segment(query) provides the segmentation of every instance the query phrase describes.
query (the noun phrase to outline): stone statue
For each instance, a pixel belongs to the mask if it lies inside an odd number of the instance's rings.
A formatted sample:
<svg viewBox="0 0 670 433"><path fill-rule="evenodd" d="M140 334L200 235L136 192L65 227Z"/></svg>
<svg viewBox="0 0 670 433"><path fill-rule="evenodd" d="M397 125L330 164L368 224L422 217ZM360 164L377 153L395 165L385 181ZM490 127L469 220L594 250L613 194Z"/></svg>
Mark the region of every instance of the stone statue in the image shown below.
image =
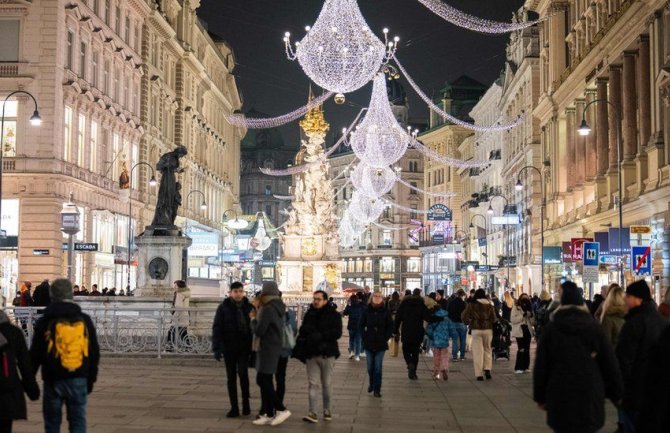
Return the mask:
<svg viewBox="0 0 670 433"><path fill-rule="evenodd" d="M180 190L181 186L177 180L176 174L184 171L180 166L180 158L187 154L187 149L183 146L178 146L175 150L163 154L156 165L156 169L161 173L161 177L154 217L151 226L156 227L172 228L177 215L177 210L181 202L181 197Z"/></svg>
<svg viewBox="0 0 670 433"><path fill-rule="evenodd" d="M125 161L124 160L121 164L122 170L121 168L121 173L119 177L119 188L122 189L129 189L130 187L130 179Z"/></svg>

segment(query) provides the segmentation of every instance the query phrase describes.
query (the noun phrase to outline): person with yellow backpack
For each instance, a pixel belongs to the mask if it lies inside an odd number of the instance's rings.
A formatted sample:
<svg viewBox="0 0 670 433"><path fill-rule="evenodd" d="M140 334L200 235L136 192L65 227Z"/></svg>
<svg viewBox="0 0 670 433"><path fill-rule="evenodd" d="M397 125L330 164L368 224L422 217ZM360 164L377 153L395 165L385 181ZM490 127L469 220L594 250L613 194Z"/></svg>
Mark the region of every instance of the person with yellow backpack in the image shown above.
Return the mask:
<svg viewBox="0 0 670 433"><path fill-rule="evenodd" d="M43 382L43 416L46 433L59 432L62 419L62 407L64 403L67 408L70 433L86 433L86 415L87 397L92 391L97 378L100 355L95 328L91 319L73 300L73 284L67 279L57 279L50 285L49 292L52 303L44 310L44 314L37 322L30 351L31 358L35 374L41 366Z"/></svg>

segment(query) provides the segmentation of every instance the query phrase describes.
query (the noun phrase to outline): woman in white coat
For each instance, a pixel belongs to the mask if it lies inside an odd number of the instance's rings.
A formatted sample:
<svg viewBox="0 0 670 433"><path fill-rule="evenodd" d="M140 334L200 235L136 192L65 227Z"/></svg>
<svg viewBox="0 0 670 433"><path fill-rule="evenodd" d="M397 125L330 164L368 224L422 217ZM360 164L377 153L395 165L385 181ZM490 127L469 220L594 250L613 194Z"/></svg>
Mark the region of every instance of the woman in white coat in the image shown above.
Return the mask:
<svg viewBox="0 0 670 433"><path fill-rule="evenodd" d="M190 320L188 311L190 300L190 291L183 280L178 280L174 282L174 290L172 318L172 325L168 337L169 341L168 350L183 350Z"/></svg>
<svg viewBox="0 0 670 433"><path fill-rule="evenodd" d="M519 297L511 311L512 337L516 338L518 348L515 366L515 372L518 374L529 372L530 360L530 346L532 338L534 334L534 326L535 320L531 302L529 296L524 293Z"/></svg>

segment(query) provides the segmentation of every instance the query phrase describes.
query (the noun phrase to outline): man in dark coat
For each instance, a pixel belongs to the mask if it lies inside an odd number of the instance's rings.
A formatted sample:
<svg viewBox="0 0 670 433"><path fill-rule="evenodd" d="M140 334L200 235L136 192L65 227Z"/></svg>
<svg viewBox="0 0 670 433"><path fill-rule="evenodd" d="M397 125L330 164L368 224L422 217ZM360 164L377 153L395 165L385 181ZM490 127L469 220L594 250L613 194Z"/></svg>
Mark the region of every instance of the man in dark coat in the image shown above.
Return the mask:
<svg viewBox="0 0 670 433"><path fill-rule="evenodd" d="M426 306L422 297L420 289L415 289L412 295L404 298L399 307L395 318L394 333L396 336L401 335L403 356L407 365L408 377L412 380L418 379L416 374L419 358L420 348L424 335L424 321L429 321L431 316L430 312Z"/></svg>
<svg viewBox="0 0 670 433"><path fill-rule="evenodd" d="M230 287L229 297L222 302L217 309L212 330L212 350L217 361L224 360L226 369L227 385L231 409L226 416L231 418L240 416L238 401L237 384L237 376L239 376L240 385L242 396L242 414L248 416L251 412L249 398L250 393L249 388L248 363L251 352L252 340L250 321L250 314L253 308L245 295L244 287L241 282L233 282Z"/></svg>
<svg viewBox="0 0 670 433"><path fill-rule="evenodd" d="M614 352L598 322L591 316L584 302L581 290L573 282L563 283L562 305L555 313L551 322L546 326L538 347L533 375L533 397L540 408L547 411L547 424L556 432L583 433L600 432L605 422L605 399L608 398L616 404L621 398L623 391L623 383Z"/></svg>
<svg viewBox="0 0 670 433"><path fill-rule="evenodd" d="M643 279L633 283L626 288L626 303L629 309L617 343L616 353L622 373L624 382L624 395L620 415L624 433L634 432L644 397L643 385L652 346L656 343L664 329L668 326L668 320L658 313L656 305L652 299L649 287Z"/></svg>
<svg viewBox="0 0 670 433"><path fill-rule="evenodd" d="M652 348L645 374L645 379L643 393L643 400L641 403L641 410L637 428L639 433L665 433L669 430L670 422L670 375L667 374L667 367L670 362L670 327L666 327L658 341Z"/></svg>
<svg viewBox="0 0 670 433"><path fill-rule="evenodd" d="M49 290L49 284L48 280L45 280L37 286L32 296L34 306L43 307L50 306L51 302Z"/></svg>
<svg viewBox="0 0 670 433"><path fill-rule="evenodd" d="M350 303L345 308L342 314L349 317L347 328L349 335L349 359L354 359L359 362L362 351L362 338L359 325L361 317L366 308L366 305L363 300L365 295L361 294L355 294L350 297Z"/></svg>
<svg viewBox="0 0 670 433"><path fill-rule="evenodd" d="M0 309L0 358L2 362L0 382L4 385L0 390L0 431L12 431L13 420L27 419L26 401L24 395L24 391L33 402L39 398L40 391L36 381L24 335L21 329L11 324L7 315ZM14 371L9 371L10 367Z"/></svg>
<svg viewBox="0 0 670 433"><path fill-rule="evenodd" d="M388 350L388 341L393 332L393 321L391 313L385 306L381 292L374 292L371 298L371 302L365 310L360 321L360 327L363 338L363 345L366 351L369 382L368 392L374 392L374 397L381 397L382 373L382 367L385 350Z"/></svg>
<svg viewBox="0 0 670 433"><path fill-rule="evenodd" d="M454 361L461 360L465 360L465 355L467 332L467 325L464 324L462 318L462 314L467 305L464 299L465 299L466 294L463 289L459 289L455 296L449 303L447 309L449 317L454 324L454 329L455 331L453 336L452 355Z"/></svg>
<svg viewBox="0 0 670 433"><path fill-rule="evenodd" d="M332 307L328 305L328 297L325 291L314 291L312 305L306 313L299 331L293 356L306 364L308 380L309 404L309 413L303 417L304 422L315 423L319 422L316 412L320 393L322 394L323 406L323 416L325 421L332 421L331 394L332 374L335 362L339 355L338 340L342 335L342 319L340 314Z"/></svg>

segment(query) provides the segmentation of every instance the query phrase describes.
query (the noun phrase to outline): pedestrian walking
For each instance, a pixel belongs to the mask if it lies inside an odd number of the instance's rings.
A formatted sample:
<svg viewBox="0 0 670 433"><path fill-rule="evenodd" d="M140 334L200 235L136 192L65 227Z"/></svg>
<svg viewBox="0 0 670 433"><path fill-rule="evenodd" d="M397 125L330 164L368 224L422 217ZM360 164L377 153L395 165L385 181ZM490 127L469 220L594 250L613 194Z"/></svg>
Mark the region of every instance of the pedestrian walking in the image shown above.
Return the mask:
<svg viewBox="0 0 670 433"><path fill-rule="evenodd" d="M667 433L670 422L670 375L667 374L667 367L670 362L670 327L666 327L657 342L652 347L645 375L643 393L642 391L643 399L641 403L641 410L637 426L637 431L644 433Z"/></svg>
<svg viewBox="0 0 670 433"><path fill-rule="evenodd" d="M349 318L347 328L349 335L349 359L355 359L355 361L360 361L360 356L362 352L362 338L360 330L360 320L363 313L366 308L366 303L362 300L366 298L362 295L354 294L350 298L348 303L343 312L343 316L347 316Z"/></svg>
<svg viewBox="0 0 670 433"><path fill-rule="evenodd" d="M89 316L83 312L79 306L73 302L73 287L68 279L56 279L49 288L49 297L52 302L44 311L44 315L37 321L30 351L31 359L35 373L41 367L43 383L43 416L46 433L59 433L62 420L62 405L66 406L70 433L86 433L86 421L87 397L92 391L97 378L100 355L95 326Z"/></svg>
<svg viewBox="0 0 670 433"><path fill-rule="evenodd" d="M535 313L535 338L539 341L542 332L545 326L549 323L550 319L550 311L549 309L552 302L552 298L551 294L547 291L543 289L539 296L540 302L537 309Z"/></svg>
<svg viewBox="0 0 670 433"><path fill-rule="evenodd" d="M27 419L27 410L24 392L33 402L39 398L40 391L35 378L35 373L30 358L24 335L21 329L11 324L9 318L4 311L0 309L0 363L1 367L0 374L0 433L11 433L14 420Z"/></svg>
<svg viewBox="0 0 670 433"><path fill-rule="evenodd" d="M656 306L652 299L649 287L643 279L629 285L626 289L625 300L629 310L622 328L616 348L616 353L623 377L624 385L624 392L621 410L619 414L624 433L631 433L636 432L636 427L644 398L644 375L647 370L651 348L659 338L664 329L668 326L668 320L658 313Z"/></svg>
<svg viewBox="0 0 670 433"><path fill-rule="evenodd" d="M455 332L455 328L452 322L449 318L449 313L444 308L438 308L433 315L438 319L432 321L427 327L426 333L431 342L433 350L433 378L437 380L441 378L445 381L448 381L449 359L449 341L453 336Z"/></svg>
<svg viewBox="0 0 670 433"><path fill-rule="evenodd" d="M395 318L396 314L401 302L400 298L400 294L396 291L394 291L391 295L390 299L387 306L392 315L392 316L395 321Z"/></svg>
<svg viewBox="0 0 670 433"><path fill-rule="evenodd" d="M515 373L519 374L528 373L530 366L530 346L532 338L534 334L534 323L535 323L532 304L528 295L523 292L519 297L513 308L511 313L512 335L516 340L518 348L515 365Z"/></svg>
<svg viewBox="0 0 670 433"><path fill-rule="evenodd" d="M448 303L448 315L453 325L453 330L452 337L453 341L452 350L452 357L454 361L461 360L465 360L465 355L467 339L467 325L463 321L461 317L466 308L467 305L465 301L466 294L463 289L459 289L456 294L456 296Z"/></svg>
<svg viewBox="0 0 670 433"><path fill-rule="evenodd" d="M42 307L46 307L51 304L50 293L50 288L48 280L44 280L36 287L32 296L32 306Z"/></svg>
<svg viewBox="0 0 670 433"><path fill-rule="evenodd" d="M227 386L231 408L225 417L232 418L240 416L238 397L237 378L239 377L240 386L242 397L242 414L246 416L251 413L249 400L250 396L248 370L248 365L251 352L252 338L250 313L254 309L245 295L244 285L240 282L233 282L230 286L229 296L218 306L215 316L212 329L212 350L217 361L224 361L226 370Z"/></svg>
<svg viewBox="0 0 670 433"><path fill-rule="evenodd" d="M332 390L332 374L335 362L339 355L338 340L342 335L342 321L341 316L335 309L328 305L326 292L320 290L313 293L313 301L311 306L304 316L293 353L294 357L305 363L308 377L309 411L303 418L304 422L314 423L318 422L317 410L320 393L323 401L323 418L326 422L332 420L331 394Z"/></svg>
<svg viewBox="0 0 670 433"><path fill-rule="evenodd" d="M485 376L489 381L492 377L491 373L492 367L492 352L493 326L496 319L493 304L487 299L485 289L477 289L473 297L473 302L468 303L466 308L462 314L462 319L464 323L470 327L472 336L472 353L476 380L483 381Z"/></svg>
<svg viewBox="0 0 670 433"><path fill-rule="evenodd" d="M425 333L424 326L424 321L429 321L431 315L422 298L420 289L415 289L411 295L405 296L400 305L397 312L394 325L394 334L401 336L403 354L407 367L409 380L418 380L417 373L416 375L421 345Z"/></svg>
<svg viewBox="0 0 670 433"><path fill-rule="evenodd" d="M391 313L384 304L381 292L375 291L372 295L370 303L364 311L361 317L360 324L360 329L363 339L363 346L366 352L366 357L369 380L368 393L373 392L375 397L381 397L382 373L382 366L385 353L388 349L388 341L391 337L393 333L393 322Z"/></svg>
<svg viewBox="0 0 670 433"><path fill-rule="evenodd" d="M278 364L277 371L275 375L276 390L277 398L280 403L279 407L285 407L284 400L286 388L286 374L289 358L291 357L298 331L296 313L291 309L287 308L286 313L284 316L284 324L283 345ZM292 338L287 337L287 333L291 334Z"/></svg>
<svg viewBox="0 0 670 433"><path fill-rule="evenodd" d="M627 308L625 300L625 292L617 283L609 288L607 296L602 304L601 315L600 321L605 335L612 346L616 347L618 343L620 333L625 321L625 317L627 312Z"/></svg>
<svg viewBox="0 0 670 433"><path fill-rule="evenodd" d="M179 351L189 349L186 344L186 340L190 318L188 309L190 304L190 298L191 294L184 280L176 280L173 284L173 288L174 292L172 306L172 325L168 333L168 350ZM108 293L109 296L115 296L114 289L112 289L112 292Z"/></svg>
<svg viewBox="0 0 670 433"><path fill-rule="evenodd" d="M622 395L622 379L612 347L607 340L603 331L586 307L581 290L572 282L567 281L562 286L561 306L555 311L552 320L544 329L542 338L538 345L533 375L533 398L540 408L547 412L547 425L557 433L599 433L605 424L605 401L606 397L617 405Z"/></svg>

